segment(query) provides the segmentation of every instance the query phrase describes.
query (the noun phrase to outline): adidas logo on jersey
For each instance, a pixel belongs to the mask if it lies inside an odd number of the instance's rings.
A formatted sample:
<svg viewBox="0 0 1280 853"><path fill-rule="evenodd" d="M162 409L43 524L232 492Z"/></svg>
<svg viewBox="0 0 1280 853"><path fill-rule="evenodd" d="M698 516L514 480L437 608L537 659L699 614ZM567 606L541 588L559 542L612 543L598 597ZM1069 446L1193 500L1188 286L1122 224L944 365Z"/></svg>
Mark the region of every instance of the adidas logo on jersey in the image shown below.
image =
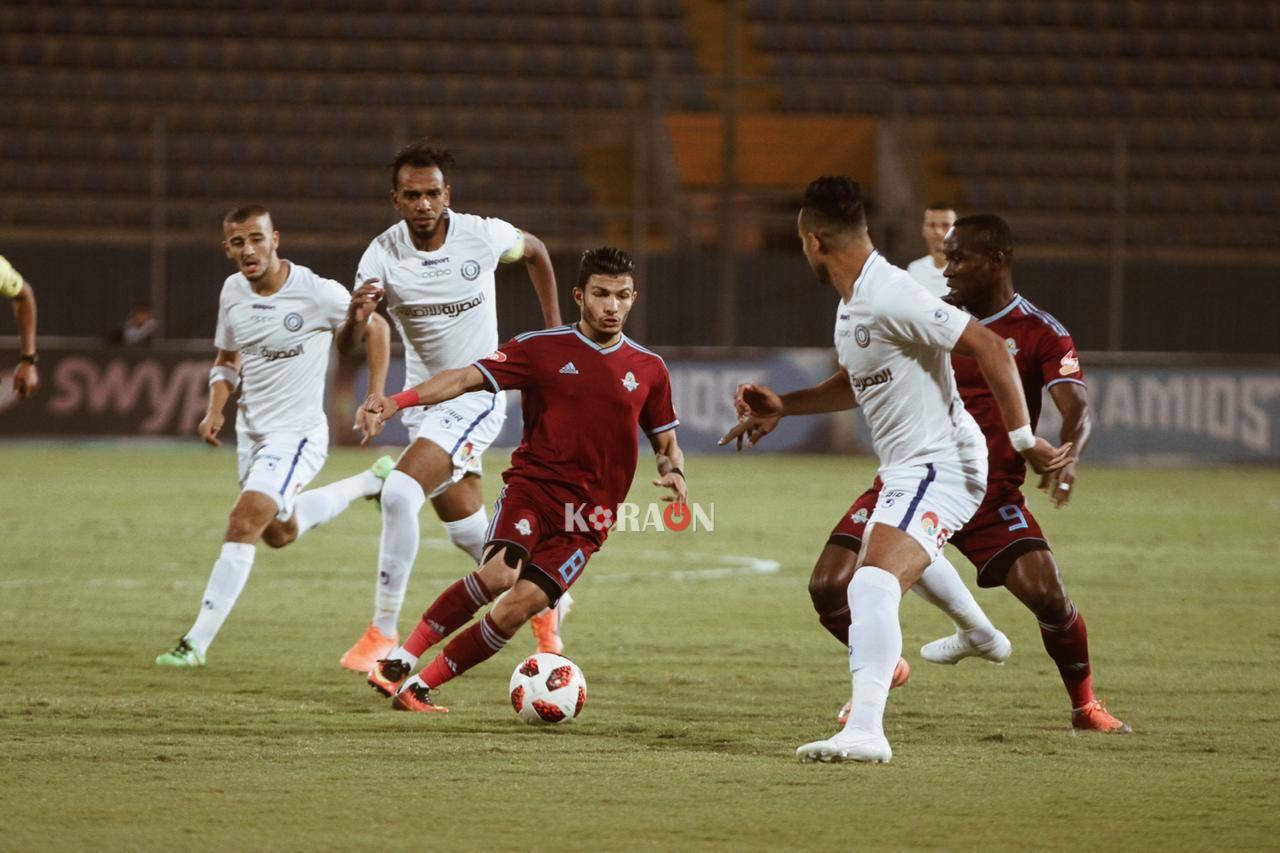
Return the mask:
<svg viewBox="0 0 1280 853"><path fill-rule="evenodd" d="M577 375L579 372L572 362L567 362L559 371L559 373L564 374Z"/></svg>

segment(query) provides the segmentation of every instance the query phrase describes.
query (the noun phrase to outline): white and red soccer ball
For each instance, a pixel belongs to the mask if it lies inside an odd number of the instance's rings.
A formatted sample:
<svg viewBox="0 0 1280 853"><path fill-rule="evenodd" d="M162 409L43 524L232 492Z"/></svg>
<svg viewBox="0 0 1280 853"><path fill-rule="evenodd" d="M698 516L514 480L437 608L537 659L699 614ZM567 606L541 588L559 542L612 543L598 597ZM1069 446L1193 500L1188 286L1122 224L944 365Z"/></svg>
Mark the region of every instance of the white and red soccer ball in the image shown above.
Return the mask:
<svg viewBox="0 0 1280 853"><path fill-rule="evenodd" d="M531 724L552 724L571 721L581 714L587 698L587 687L584 675L576 664L564 657L548 653L538 653L527 658L516 667L509 682L509 697L516 714L525 722Z"/></svg>

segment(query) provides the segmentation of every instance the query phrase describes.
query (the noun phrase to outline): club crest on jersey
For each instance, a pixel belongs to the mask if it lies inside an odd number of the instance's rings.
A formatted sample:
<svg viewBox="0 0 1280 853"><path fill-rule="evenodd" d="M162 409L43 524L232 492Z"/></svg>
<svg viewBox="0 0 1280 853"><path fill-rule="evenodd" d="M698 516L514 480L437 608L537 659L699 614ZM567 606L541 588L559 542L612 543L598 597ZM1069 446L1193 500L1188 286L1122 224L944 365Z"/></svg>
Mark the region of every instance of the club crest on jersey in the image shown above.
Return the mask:
<svg viewBox="0 0 1280 853"><path fill-rule="evenodd" d="M921 525L926 535L932 538L937 536L940 528L940 518L934 513L930 511L923 514L921 518Z"/></svg>
<svg viewBox="0 0 1280 853"><path fill-rule="evenodd" d="M1011 356L1015 357L1019 354L1020 350L1014 338L1010 337L1004 339L1005 346Z"/></svg>
<svg viewBox="0 0 1280 853"><path fill-rule="evenodd" d="M856 524L863 524L867 523L869 516L868 510L864 507L851 514L850 519Z"/></svg>
<svg viewBox="0 0 1280 853"><path fill-rule="evenodd" d="M475 280L480 274L481 268L479 263L473 260L467 260L462 264L460 272L464 279L471 281Z"/></svg>
<svg viewBox="0 0 1280 853"><path fill-rule="evenodd" d="M933 313L933 319L939 323L945 323L949 317L949 313L946 309L938 308Z"/></svg>
<svg viewBox="0 0 1280 853"><path fill-rule="evenodd" d="M500 350L498 350L484 357L484 360L488 360L498 362L505 362L507 359L507 355Z"/></svg>
<svg viewBox="0 0 1280 853"><path fill-rule="evenodd" d="M868 347L870 342L870 336L869 329L861 324L855 325L854 334L855 341L859 347L864 348Z"/></svg>
<svg viewBox="0 0 1280 853"><path fill-rule="evenodd" d="M531 527L530 522L526 519L521 519L513 525L517 532L523 536L527 536L531 535Z"/></svg>
<svg viewBox="0 0 1280 853"><path fill-rule="evenodd" d="M1067 376L1079 372L1079 361L1074 349L1065 354L1060 361L1060 375Z"/></svg>
<svg viewBox="0 0 1280 853"><path fill-rule="evenodd" d="M304 320L301 314L295 312L291 312L284 317L283 324L288 331L295 332L300 330L304 324Z"/></svg>
<svg viewBox="0 0 1280 853"><path fill-rule="evenodd" d="M628 392L632 392L640 386L632 371L628 371L622 379L621 381L623 386Z"/></svg>

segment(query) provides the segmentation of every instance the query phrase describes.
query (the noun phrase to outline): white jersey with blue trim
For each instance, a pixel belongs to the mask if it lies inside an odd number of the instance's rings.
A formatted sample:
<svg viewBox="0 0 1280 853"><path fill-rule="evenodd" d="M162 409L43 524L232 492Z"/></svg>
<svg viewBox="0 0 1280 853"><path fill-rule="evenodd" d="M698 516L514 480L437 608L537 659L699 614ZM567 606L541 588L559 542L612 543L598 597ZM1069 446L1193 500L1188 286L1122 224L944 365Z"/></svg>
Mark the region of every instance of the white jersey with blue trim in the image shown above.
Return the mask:
<svg viewBox="0 0 1280 853"><path fill-rule="evenodd" d="M325 380L334 332L344 322L352 294L340 283L320 277L304 266L282 260L290 269L281 289L268 296L257 295L244 275L236 273L226 279L221 292L215 344L219 349L240 352L241 382L237 431L256 437L279 432L304 432L328 426L323 407Z"/></svg>
<svg viewBox="0 0 1280 853"><path fill-rule="evenodd" d="M874 250L854 283L850 302L838 302L834 341L840 365L848 375L858 403L867 419L881 470L904 466L985 459L987 450L981 430L965 408L958 393L949 354L968 323L970 316L925 291L907 272L890 264Z"/></svg>
<svg viewBox="0 0 1280 853"><path fill-rule="evenodd" d="M465 366L498 349L494 272L503 256L523 239L519 230L504 220L448 211L446 239L440 249L425 253L414 246L406 222L399 222L373 240L359 262L356 284L375 277L385 292L389 314L406 345L406 389L444 370Z"/></svg>

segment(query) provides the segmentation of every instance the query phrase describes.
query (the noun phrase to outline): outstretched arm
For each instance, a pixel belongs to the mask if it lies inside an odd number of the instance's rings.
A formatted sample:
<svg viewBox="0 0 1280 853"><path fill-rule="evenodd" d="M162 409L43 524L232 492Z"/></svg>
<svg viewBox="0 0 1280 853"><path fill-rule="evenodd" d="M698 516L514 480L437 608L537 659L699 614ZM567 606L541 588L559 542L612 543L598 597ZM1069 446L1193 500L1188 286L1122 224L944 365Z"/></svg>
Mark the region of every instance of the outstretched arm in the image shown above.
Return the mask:
<svg viewBox="0 0 1280 853"><path fill-rule="evenodd" d="M1030 418L1016 365L1003 340L975 320L970 319L953 348L956 353L975 358L999 408L1014 449L1020 453L1038 474L1059 469L1072 462L1070 443L1056 449L1043 439L1033 435L1030 424Z"/></svg>
<svg viewBox="0 0 1280 853"><path fill-rule="evenodd" d="M687 503L687 484L684 472L684 455L678 444L675 428L650 436L650 441L656 456L658 478L652 481L653 485L671 489L674 494L664 497L664 501L673 501L677 503Z"/></svg>
<svg viewBox="0 0 1280 853"><path fill-rule="evenodd" d="M1065 444L1069 443L1072 447L1076 458L1065 466L1042 476L1039 488L1047 493L1051 503L1056 509L1066 505L1072 494L1076 479L1076 461L1088 440L1092 429L1088 408L1087 389L1083 384L1063 381L1050 386L1050 394L1062 418L1060 440Z"/></svg>
<svg viewBox="0 0 1280 853"><path fill-rule="evenodd" d="M556 280L549 254L543 242L531 233L523 232L524 253L521 257L538 298L546 328L551 328L562 324L558 301Z"/></svg>
<svg viewBox="0 0 1280 853"><path fill-rule="evenodd" d="M847 410L858 406L846 373L838 371L818 385L779 396L766 386L753 384L740 385L735 396L735 409L740 421L717 442L721 446L735 440L738 451L742 450L744 437L748 447L752 447L773 430L782 417L790 415L805 415Z"/></svg>
<svg viewBox="0 0 1280 853"><path fill-rule="evenodd" d="M478 367L471 365L463 368L442 371L425 382L392 396L384 396L365 406L357 423L365 431L361 444L365 444L381 430L381 426L403 408L414 406L429 406L455 398L465 393L486 389L490 386Z"/></svg>
<svg viewBox="0 0 1280 853"><path fill-rule="evenodd" d="M13 300L13 310L19 330L20 344L20 361L13 378L15 392L20 399L28 398L35 394L39 385L39 378L35 360L37 355L36 336L37 305L34 291L30 284L24 281L21 290Z"/></svg>

